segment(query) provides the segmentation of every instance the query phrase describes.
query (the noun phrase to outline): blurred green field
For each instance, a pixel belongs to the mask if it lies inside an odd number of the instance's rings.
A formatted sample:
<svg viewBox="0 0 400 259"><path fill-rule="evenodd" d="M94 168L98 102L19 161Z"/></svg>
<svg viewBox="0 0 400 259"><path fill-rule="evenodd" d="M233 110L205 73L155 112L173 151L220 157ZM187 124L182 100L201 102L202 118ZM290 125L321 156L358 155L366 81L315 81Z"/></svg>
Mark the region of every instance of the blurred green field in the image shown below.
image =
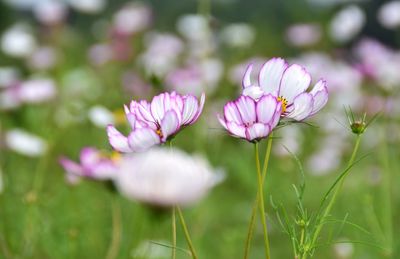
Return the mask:
<svg viewBox="0 0 400 259"><path fill-rule="evenodd" d="M94 105L100 104L112 111L119 111L132 99L148 99L163 91L163 81L143 76L145 81L154 84L146 96L131 95L122 89L121 75L130 69L144 75L143 69L138 66L135 59L146 47L142 40L144 32L130 39L131 45L135 47L133 57L125 62L111 62L101 67L96 67L88 63L87 50L96 40L90 33L91 24L100 19L108 19L122 5L122 1L110 2L107 9L100 14L86 15L72 10L65 27L53 34L41 27L28 11L17 11L0 2L0 32L16 21L23 20L31 23L41 43L53 46L62 57L56 66L46 71L36 71L27 65L25 60L10 57L0 52L0 65L17 67L24 78L44 75L53 79L57 86L57 97L43 104L24 104L16 109L0 110L0 168L3 188L0 194L0 258L170 258L170 248L153 243L169 244L171 237L171 220L169 212L152 208L124 198L109 183L86 180L75 186L66 183L64 170L57 161L62 154L77 160L81 148L91 146L110 151L105 129L96 126L87 119L87 110ZM362 158L351 170L332 212L332 217L339 221L326 224L319 245L313 258L400 258L400 241L398 237L400 209L399 173L399 113L379 116L363 136L357 158ZM226 70L214 93L207 94L205 107L199 121L176 136L173 145L190 153L199 153L207 157L213 166L224 168L227 178L197 204L183 210L200 259L242 258L250 214L257 190L253 148L250 143L230 137L218 124L216 113L221 113L224 102L237 98L240 86L229 81ZM307 51L320 51L334 56L339 52L351 49L357 40L342 44L333 43L325 34L317 45L305 48L295 48L285 42L284 30L290 24L300 22L319 22L324 28L341 5L321 9L303 1L233 1L227 5L222 0L212 4L211 11L216 29L233 22L247 22L256 28L256 39L250 48L237 50L219 46L213 54L222 60L226 69L253 56L281 56L286 58L295 57ZM329 103L324 111L314 116L310 121L315 127L304 124L289 125L300 130L301 137L298 155L304 166L306 175L305 205L310 214L315 213L322 198L349 160L356 136L339 123L348 123L330 112L334 104ZM273 152L265 190L272 258L293 258L291 242L278 223L270 198L276 203L283 203L291 218L296 218L296 197L292 184L299 185L301 181L300 171L293 157ZM344 132L338 141L344 141L339 168L322 175L316 175L306 162L324 143L323 139L330 133L323 128L326 121L339 125ZM185 13L196 13L198 7L196 1L148 1L154 12L153 29L173 32L177 17ZM7 149L3 139L4 133L13 128L22 128L46 140L49 148L41 157L30 158ZM395 49L399 47L398 32L378 28L374 19L368 20L360 35L374 37ZM251 258L264 258L262 225L257 222L252 245ZM78 119L72 122L60 122L60 111L65 108ZM368 16L382 1L365 1L361 5ZM274 135L274 149L282 145L285 138L278 129ZM188 249L182 231L178 223L178 247ZM71 82L83 87L81 92L68 89ZM369 93L370 82L363 82L360 92ZM176 258L191 258L186 254L178 250ZM113 237L117 250L116 254L110 254ZM384 98L398 93L397 89L383 94ZM336 246L342 241L348 241L349 246L342 248ZM266 148L266 140L261 143L262 158ZM346 249L353 249L349 255L339 255ZM78 71L78 76L71 78L71 71ZM355 108L355 114L362 114L364 110ZM128 127L124 124L124 132L128 132Z"/></svg>

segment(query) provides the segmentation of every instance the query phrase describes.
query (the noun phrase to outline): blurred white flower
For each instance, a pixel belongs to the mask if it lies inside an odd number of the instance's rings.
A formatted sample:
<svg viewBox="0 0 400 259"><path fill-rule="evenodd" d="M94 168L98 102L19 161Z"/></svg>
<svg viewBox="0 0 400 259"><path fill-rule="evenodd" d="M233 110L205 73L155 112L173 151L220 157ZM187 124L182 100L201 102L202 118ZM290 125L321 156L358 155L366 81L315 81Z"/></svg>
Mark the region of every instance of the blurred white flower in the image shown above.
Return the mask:
<svg viewBox="0 0 400 259"><path fill-rule="evenodd" d="M96 126L100 128L104 128L109 124L113 124L115 123L115 119L113 113L103 106L97 105L92 107L91 107L88 112L88 116L91 122Z"/></svg>
<svg viewBox="0 0 400 259"><path fill-rule="evenodd" d="M236 24L232 24L225 27L221 32L221 40L227 45L231 47L235 47L242 48L248 47L252 45L254 41L255 37L255 31L253 27L248 24L244 23L238 23Z"/></svg>
<svg viewBox="0 0 400 259"><path fill-rule="evenodd" d="M182 34L186 39L193 41L203 41L203 40L208 38L210 33L210 30L207 18L201 15L195 14L188 14L179 18L177 24L177 28L178 32Z"/></svg>
<svg viewBox="0 0 400 259"><path fill-rule="evenodd" d="M45 70L50 69L55 65L57 60L56 51L53 47L48 46L44 46L35 50L30 57L28 62L31 67L38 70Z"/></svg>
<svg viewBox="0 0 400 259"><path fill-rule="evenodd" d="M183 51L183 42L179 38L172 34L153 32L145 36L145 45L147 47L146 51L140 56L140 61L144 67L147 75L155 75L159 77L165 76L168 72L173 70L176 66L176 64L178 57Z"/></svg>
<svg viewBox="0 0 400 259"><path fill-rule="evenodd" d="M400 1L391 1L382 5L379 9L377 14L377 18L383 27L390 29L393 29L399 26L400 26Z"/></svg>
<svg viewBox="0 0 400 259"><path fill-rule="evenodd" d="M18 97L20 101L27 103L37 103L45 101L52 99L56 96L56 88L54 82L50 79L33 79L21 83L21 84L18 88Z"/></svg>
<svg viewBox="0 0 400 259"><path fill-rule="evenodd" d="M321 28L318 24L310 23L309 24L305 23L303 24L295 24L290 26L286 31L286 38L289 44L300 47L309 46L314 44L318 42L321 38Z"/></svg>
<svg viewBox="0 0 400 259"><path fill-rule="evenodd" d="M78 11L85 13L97 13L102 12L105 7L107 3L107 1L105 0L68 0L71 7L77 10Z"/></svg>
<svg viewBox="0 0 400 259"><path fill-rule="evenodd" d="M8 148L13 151L26 156L35 157L43 155L47 149L47 143L41 138L25 131L21 129L13 129L5 132L5 143Z"/></svg>
<svg viewBox="0 0 400 259"><path fill-rule="evenodd" d="M128 198L157 206L187 205L196 201L205 195L207 191L222 180L222 174L211 168L207 161L200 157L189 155L177 149L154 148L144 153L140 153L129 156L125 156L120 163L120 171L115 179L115 183L120 192Z"/></svg>
<svg viewBox="0 0 400 259"><path fill-rule="evenodd" d="M42 1L37 1L33 7L33 11L35 16L38 21L46 25L52 25L57 24L61 22L66 18L67 12L68 11L67 6L63 1L55 0L40 0Z"/></svg>
<svg viewBox="0 0 400 259"><path fill-rule="evenodd" d="M345 259L352 258L354 252L354 248L353 244L349 242L350 243L340 243L334 244L334 251L338 259ZM345 242L344 238L343 240L342 238L342 242Z"/></svg>
<svg viewBox="0 0 400 259"><path fill-rule="evenodd" d="M355 37L361 30L366 22L366 18L365 14L362 9L355 5L350 5L339 11L334 17L331 22L330 27L330 34L332 38L339 43L343 43L347 42Z"/></svg>
<svg viewBox="0 0 400 259"><path fill-rule="evenodd" d="M30 55L35 50L36 46L36 40L28 27L22 24L16 24L11 27L4 32L1 39L1 47L2 51L8 55L15 57L26 57Z"/></svg>
<svg viewBox="0 0 400 259"><path fill-rule="evenodd" d="M150 8L146 4L135 2L133 2L126 5L120 10L115 14L113 23L115 28L119 33L126 34L131 34L142 31L149 27L152 22L152 13Z"/></svg>
<svg viewBox="0 0 400 259"><path fill-rule="evenodd" d="M20 75L19 70L13 67L0 67L0 88L5 88L10 87L10 86L18 81Z"/></svg>

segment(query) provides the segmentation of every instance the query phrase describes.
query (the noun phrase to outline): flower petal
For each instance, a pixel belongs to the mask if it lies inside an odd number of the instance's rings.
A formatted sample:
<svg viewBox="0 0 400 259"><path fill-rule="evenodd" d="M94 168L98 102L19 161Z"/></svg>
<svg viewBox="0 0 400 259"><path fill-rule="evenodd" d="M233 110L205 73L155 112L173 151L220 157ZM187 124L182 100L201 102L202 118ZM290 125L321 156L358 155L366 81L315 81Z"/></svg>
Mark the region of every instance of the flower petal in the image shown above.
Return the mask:
<svg viewBox="0 0 400 259"><path fill-rule="evenodd" d="M226 124L228 132L233 136L236 137L242 138L246 138L245 129L246 128L242 126L237 124L234 122L227 122Z"/></svg>
<svg viewBox="0 0 400 259"><path fill-rule="evenodd" d="M258 86L250 86L246 88L244 88L242 93L243 95L248 96L255 100L258 100L262 95L263 97L264 93L262 89Z"/></svg>
<svg viewBox="0 0 400 259"><path fill-rule="evenodd" d="M191 124L198 120L198 119L202 112L204 107L205 101L205 93L202 93L200 100L200 104L199 108L195 117L190 123Z"/></svg>
<svg viewBox="0 0 400 259"><path fill-rule="evenodd" d="M235 103L236 102L228 102L224 107L224 116L226 121L229 122L234 122L237 124L242 124L242 121L241 116L239 112Z"/></svg>
<svg viewBox="0 0 400 259"><path fill-rule="evenodd" d="M262 66L262 67L259 74L259 84L265 93L270 93L276 96L279 91L280 83L284 72L287 68L288 65L284 59L280 58L272 58Z"/></svg>
<svg viewBox="0 0 400 259"><path fill-rule="evenodd" d="M180 123L178 117L175 112L176 111L171 110L167 112L166 112L161 122L161 129L163 136L162 140L163 142L167 140L168 137L174 134L178 131L180 127Z"/></svg>
<svg viewBox="0 0 400 259"><path fill-rule="evenodd" d="M160 138L153 129L149 128L150 127L146 127L144 128L136 129L135 131L131 132L129 136L128 137L128 142L131 149L136 152L141 152L145 151L151 147L153 146L161 143Z"/></svg>
<svg viewBox="0 0 400 259"><path fill-rule="evenodd" d="M199 109L199 105L196 97L192 96L193 95L189 95L185 98L184 103L182 120L182 124L185 125L190 124L196 116Z"/></svg>
<svg viewBox="0 0 400 259"><path fill-rule="evenodd" d="M311 91L310 94L312 94L314 99L313 108L311 114L312 115L313 115L323 108L327 102L328 100L328 90L326 84L327 83L323 80L319 80Z"/></svg>
<svg viewBox="0 0 400 259"><path fill-rule="evenodd" d="M244 75L242 82L242 86L244 90L246 88L250 86L251 86L251 73L253 68L253 64L250 64L247 68Z"/></svg>
<svg viewBox="0 0 400 259"><path fill-rule="evenodd" d="M296 96L304 92L309 86L311 82L311 77L309 73L301 66L296 64L293 64L287 68L283 74L279 92L279 96L283 96L287 100L290 105Z"/></svg>
<svg viewBox="0 0 400 259"><path fill-rule="evenodd" d="M253 123L256 121L255 102L251 97L245 96L240 96L235 102L237 109L239 112L243 123Z"/></svg>
<svg viewBox="0 0 400 259"><path fill-rule="evenodd" d="M119 132L114 126L110 125L108 125L107 128L107 133L109 140L110 145L116 150L120 152L132 152L132 150L129 146L128 143L128 139Z"/></svg>
<svg viewBox="0 0 400 259"><path fill-rule="evenodd" d="M293 102L293 111L287 115L287 117L300 121L310 116L311 113L313 108L313 98L311 94L307 93L302 93L295 98Z"/></svg>
<svg viewBox="0 0 400 259"><path fill-rule="evenodd" d="M83 169L81 165L65 157L61 157L59 160L59 162L65 171L69 174L73 174L79 176L81 176L82 175L84 170Z"/></svg>
<svg viewBox="0 0 400 259"><path fill-rule="evenodd" d="M277 105L281 105L279 101L273 96L269 94L264 96L257 102L256 107L257 121L266 124L270 124L272 119L273 119L277 109Z"/></svg>
<svg viewBox="0 0 400 259"><path fill-rule="evenodd" d="M159 95L154 97L152 100L151 105L151 113L156 122L160 122L164 116L166 110L165 109L164 100L165 102L165 93L163 93Z"/></svg>
<svg viewBox="0 0 400 259"><path fill-rule="evenodd" d="M264 138L268 136L270 132L270 128L268 124L256 123L246 129L246 139L250 141L257 139L259 139Z"/></svg>
<svg viewBox="0 0 400 259"><path fill-rule="evenodd" d="M86 147L82 149L80 155L80 160L83 167L89 166L94 164L98 162L100 158L100 154L98 150L90 147Z"/></svg>

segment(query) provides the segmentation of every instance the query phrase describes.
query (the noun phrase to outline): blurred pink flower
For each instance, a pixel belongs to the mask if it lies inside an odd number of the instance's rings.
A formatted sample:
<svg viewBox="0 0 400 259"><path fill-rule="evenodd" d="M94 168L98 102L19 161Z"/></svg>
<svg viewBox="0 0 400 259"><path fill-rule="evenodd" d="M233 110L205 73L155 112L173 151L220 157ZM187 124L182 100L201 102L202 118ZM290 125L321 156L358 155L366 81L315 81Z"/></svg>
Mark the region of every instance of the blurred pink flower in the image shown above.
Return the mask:
<svg viewBox="0 0 400 259"><path fill-rule="evenodd" d="M118 33L124 35L130 35L142 31L146 29L151 25L152 21L152 12L149 6L142 3L132 2L127 4L120 10L115 14L113 21L114 26L114 30Z"/></svg>
<svg viewBox="0 0 400 259"><path fill-rule="evenodd" d="M277 125L282 111L282 104L272 94L266 94L256 100L247 96L240 96L237 100L227 103L224 107L224 117L218 116L219 121L222 125L232 136L244 139L251 142L258 141L268 136Z"/></svg>
<svg viewBox="0 0 400 259"><path fill-rule="evenodd" d="M107 157L100 151L94 148L90 147L86 147L81 150L79 161L80 160L79 164L63 156L59 160L59 162L66 172L67 174L66 176L68 181L73 184L78 182L81 177L83 177L98 180L109 180L114 179L116 175L118 170L118 160L114 158Z"/></svg>
<svg viewBox="0 0 400 259"><path fill-rule="evenodd" d="M33 12L35 16L38 21L45 25L55 25L60 23L64 21L67 15L68 11L68 6L63 1L51 0L43 0L41 1L37 1L33 7Z"/></svg>
<svg viewBox="0 0 400 259"><path fill-rule="evenodd" d="M175 135L184 127L193 124L199 117L203 108L206 96L202 94L200 102L194 95L180 95L173 92L171 93L163 93L154 97L150 103L144 100L138 101L132 101L129 108L125 105L125 113L131 127L131 132L127 138L123 135L111 125L107 126L107 131L110 143L113 148L120 152L137 152L144 151L154 145L164 143Z"/></svg>
<svg viewBox="0 0 400 259"><path fill-rule="evenodd" d="M290 26L286 31L286 38L290 45L301 47L308 46L315 44L321 39L321 34L322 34L320 26L317 24L312 23L306 24L308 23L304 23L302 24L295 24Z"/></svg>
<svg viewBox="0 0 400 259"><path fill-rule="evenodd" d="M303 120L315 114L324 107L328 100L328 92L325 80L319 80L310 92L307 92L311 82L311 76L302 66L295 64L289 66L283 58L273 58L263 65L258 75L258 84L253 84L251 79L252 65L249 66L245 74L242 82L243 88L243 95L249 96L255 100L259 99L265 94L271 94L277 98L282 104L282 116L299 121Z"/></svg>

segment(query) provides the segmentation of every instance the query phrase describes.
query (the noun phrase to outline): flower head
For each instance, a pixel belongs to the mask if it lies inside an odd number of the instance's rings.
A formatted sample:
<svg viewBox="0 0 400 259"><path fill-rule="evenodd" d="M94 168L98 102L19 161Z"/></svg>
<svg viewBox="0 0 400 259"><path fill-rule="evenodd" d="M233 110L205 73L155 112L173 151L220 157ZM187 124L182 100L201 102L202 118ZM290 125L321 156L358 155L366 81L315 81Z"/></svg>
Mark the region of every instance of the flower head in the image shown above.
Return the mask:
<svg viewBox="0 0 400 259"><path fill-rule="evenodd" d="M68 181L72 183L76 183L82 177L99 180L109 180L115 177L116 173L118 169L118 163L119 159L116 157L112 157L104 155L104 153L94 148L86 147L81 150L80 157L80 163L77 163L65 157L60 158L59 162L66 172Z"/></svg>
<svg viewBox="0 0 400 259"><path fill-rule="evenodd" d="M170 93L163 93L154 97L151 103L144 100L138 101L132 101L129 108L125 105L125 113L132 130L128 137L123 136L114 126L110 125L107 127L107 131L110 143L113 148L120 152L137 152L144 151L154 145L164 143L175 135L184 127L194 123L199 117L203 108L206 96L202 94L200 101L193 95L180 95L175 92Z"/></svg>
<svg viewBox="0 0 400 259"><path fill-rule="evenodd" d="M224 117L219 116L219 120L223 127L232 135L239 138L245 139L252 142L257 141L268 136L279 121L283 106L273 95L269 94L260 97L257 101L250 97L242 95L237 100L227 103L224 107Z"/></svg>
<svg viewBox="0 0 400 259"><path fill-rule="evenodd" d="M325 80L319 80L310 92L307 92L311 82L311 76L304 68L296 64L288 65L284 59L280 58L273 58L263 65L259 73L258 80L258 84L253 84L250 77L252 70L252 65L249 66L244 76L242 84L243 86L243 95L249 96L255 100L257 100L266 94L271 94L277 98L281 103L282 107L282 116L299 121L303 120L319 111L327 103L328 97L328 92Z"/></svg>
<svg viewBox="0 0 400 259"><path fill-rule="evenodd" d="M220 173L216 173L203 158L195 156L191 156L179 150L173 149L153 148L147 152L130 155L125 156L121 161L120 170L114 181L119 191L125 196L129 198L153 205L160 206L186 205L196 201L206 194L209 189L222 180Z"/></svg>

